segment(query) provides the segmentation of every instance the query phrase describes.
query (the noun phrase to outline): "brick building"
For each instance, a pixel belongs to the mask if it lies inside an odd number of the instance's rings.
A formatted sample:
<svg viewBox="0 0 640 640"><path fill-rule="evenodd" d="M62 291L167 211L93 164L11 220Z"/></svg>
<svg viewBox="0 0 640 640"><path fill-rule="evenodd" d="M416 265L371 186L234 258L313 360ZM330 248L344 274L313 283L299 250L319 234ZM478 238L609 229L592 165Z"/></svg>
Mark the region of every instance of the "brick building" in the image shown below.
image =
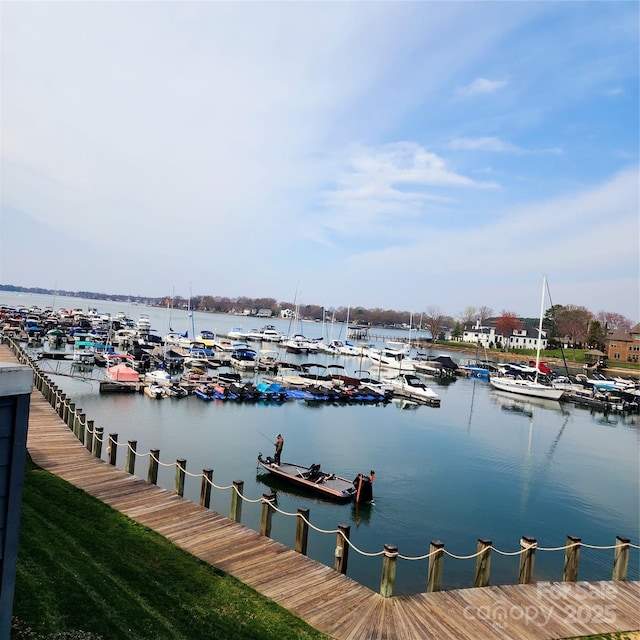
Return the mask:
<svg viewBox="0 0 640 640"><path fill-rule="evenodd" d="M607 357L609 361L630 362L640 362L640 322L630 329L620 329L612 331L608 334L606 341L606 347Z"/></svg>

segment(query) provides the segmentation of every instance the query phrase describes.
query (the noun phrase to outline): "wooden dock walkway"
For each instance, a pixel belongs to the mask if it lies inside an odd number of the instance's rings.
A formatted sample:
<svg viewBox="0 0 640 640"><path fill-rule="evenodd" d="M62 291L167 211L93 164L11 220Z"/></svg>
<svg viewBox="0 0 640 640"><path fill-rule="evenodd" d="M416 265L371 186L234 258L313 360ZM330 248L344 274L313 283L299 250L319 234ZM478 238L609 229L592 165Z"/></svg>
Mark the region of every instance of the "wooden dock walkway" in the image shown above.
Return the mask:
<svg viewBox="0 0 640 640"><path fill-rule="evenodd" d="M27 448L35 463L164 536L183 549L206 562L233 575L326 634L338 640L413 640L544 639L640 629L640 582L602 582L550 583L473 588L386 598L328 567L229 519L97 459L81 444L38 390L33 391L31 401ZM0 345L0 362L18 362L7 346Z"/></svg>

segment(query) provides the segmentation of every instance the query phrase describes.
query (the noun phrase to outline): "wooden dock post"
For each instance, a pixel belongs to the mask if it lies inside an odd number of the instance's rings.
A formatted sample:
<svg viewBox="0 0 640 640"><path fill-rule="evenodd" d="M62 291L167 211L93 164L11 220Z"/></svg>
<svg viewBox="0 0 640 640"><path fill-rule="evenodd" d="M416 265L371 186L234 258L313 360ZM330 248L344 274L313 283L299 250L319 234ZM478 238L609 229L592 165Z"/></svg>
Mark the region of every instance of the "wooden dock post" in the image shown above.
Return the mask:
<svg viewBox="0 0 640 640"><path fill-rule="evenodd" d="M75 415L75 403L70 402L67 406L66 417L65 422L71 430L73 426L73 422Z"/></svg>
<svg viewBox="0 0 640 640"><path fill-rule="evenodd" d="M109 459L109 464L116 467L117 449L117 445L118 433L113 433L109 435L109 443L108 447Z"/></svg>
<svg viewBox="0 0 640 640"><path fill-rule="evenodd" d="M61 419L63 417L66 403L66 397L67 399L66 393L61 393L59 397L59 402L56 407L55 406L57 412Z"/></svg>
<svg viewBox="0 0 640 640"><path fill-rule="evenodd" d="M614 563L612 576L612 580L617 581L626 581L627 577L629 554L629 549L630 539L616 535L616 544L614 552Z"/></svg>
<svg viewBox="0 0 640 640"><path fill-rule="evenodd" d="M209 468L205 468L207 469L203 469L202 476L201 488L200 497L200 505L208 509L210 508L211 490L212 486L213 470Z"/></svg>
<svg viewBox="0 0 640 640"><path fill-rule="evenodd" d="M567 538L567 548L565 552L565 557L563 575L563 582L576 582L578 579L578 567L579 563L581 538L568 535Z"/></svg>
<svg viewBox="0 0 640 640"><path fill-rule="evenodd" d="M535 551L537 547L537 540L531 537L523 536L520 541L520 545L525 550L520 557L519 573L518 580L519 584L529 584L533 581L535 558Z"/></svg>
<svg viewBox="0 0 640 640"><path fill-rule="evenodd" d="M437 540L430 543L430 555L429 562L427 588L427 592L437 592L441 590L441 586L443 569L444 547L444 543Z"/></svg>
<svg viewBox="0 0 640 640"><path fill-rule="evenodd" d="M395 583L398 552L397 546L386 544L384 546L383 563L380 588L380 594L385 597L389 597L393 596Z"/></svg>
<svg viewBox="0 0 640 640"><path fill-rule="evenodd" d="M489 585L491 558L491 553L492 541L490 540L478 538L477 549L479 553L476 559L476 563L474 587L484 587Z"/></svg>
<svg viewBox="0 0 640 640"><path fill-rule="evenodd" d="M264 493L262 497L262 508L260 526L260 533L262 536L269 537L271 532L272 516L273 512L271 502L275 499L275 495Z"/></svg>
<svg viewBox="0 0 640 640"><path fill-rule="evenodd" d="M125 470L132 475L134 475L135 469L135 464L137 441L131 440L128 443L125 466Z"/></svg>
<svg viewBox="0 0 640 640"><path fill-rule="evenodd" d="M339 573L346 574L347 570L349 546L347 542L350 538L350 525L339 524L338 527L339 531L337 534L336 548L334 554L334 570Z"/></svg>
<svg viewBox="0 0 640 640"><path fill-rule="evenodd" d="M94 435L92 449L92 453L95 458L101 459L102 455L103 434L104 430L102 427L96 427L94 430Z"/></svg>
<svg viewBox="0 0 640 640"><path fill-rule="evenodd" d="M76 416L74 428L74 433L79 440L84 446L85 440L85 434L86 414L80 410L76 412Z"/></svg>
<svg viewBox="0 0 640 640"><path fill-rule="evenodd" d="M242 502L243 502L241 497L243 494L244 482L240 480L235 480L233 483L233 487L231 501L230 519L239 523L241 520Z"/></svg>
<svg viewBox="0 0 640 640"><path fill-rule="evenodd" d="M93 452L94 428L94 420L87 420L86 429L85 445L88 451Z"/></svg>
<svg viewBox="0 0 640 640"><path fill-rule="evenodd" d="M181 497L185 496L184 495L185 478L186 464L187 463L186 459L176 459L176 469L174 485L174 492Z"/></svg>
<svg viewBox="0 0 640 640"><path fill-rule="evenodd" d="M150 452L147 480L148 484L157 484L160 450L158 449L151 449Z"/></svg>
<svg viewBox="0 0 640 640"><path fill-rule="evenodd" d="M303 555L307 555L308 532L309 528L308 523L310 510L303 508L298 508L297 512L298 514L296 528L295 547L295 551Z"/></svg>

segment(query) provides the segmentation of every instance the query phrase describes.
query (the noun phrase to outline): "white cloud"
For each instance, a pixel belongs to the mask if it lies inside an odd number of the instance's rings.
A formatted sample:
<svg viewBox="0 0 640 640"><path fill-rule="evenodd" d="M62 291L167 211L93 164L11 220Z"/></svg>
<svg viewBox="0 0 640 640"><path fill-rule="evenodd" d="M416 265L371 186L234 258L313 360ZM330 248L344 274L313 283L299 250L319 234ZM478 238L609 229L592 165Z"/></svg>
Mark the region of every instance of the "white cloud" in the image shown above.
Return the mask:
<svg viewBox="0 0 640 640"><path fill-rule="evenodd" d="M454 138L449 144L450 148L456 150L476 150L509 153L518 153L522 150L515 145L495 137L480 137L478 138Z"/></svg>
<svg viewBox="0 0 640 640"><path fill-rule="evenodd" d="M333 234L337 229L349 236L364 233L370 237L382 234L393 238L402 227L401 220L429 217L429 207L435 203L448 203L460 198L459 190L483 190L498 188L495 182L479 181L451 170L443 157L428 151L419 144L405 141L374 147L359 147L349 158L348 165L336 182L336 186L326 192L323 210L314 228L313 237L322 242L327 242L321 229L327 229ZM390 225L394 228L386 229Z"/></svg>
<svg viewBox="0 0 640 640"><path fill-rule="evenodd" d="M499 90L507 86L508 82L507 80L492 80L480 77L469 84L458 89L458 94L467 97L494 93Z"/></svg>

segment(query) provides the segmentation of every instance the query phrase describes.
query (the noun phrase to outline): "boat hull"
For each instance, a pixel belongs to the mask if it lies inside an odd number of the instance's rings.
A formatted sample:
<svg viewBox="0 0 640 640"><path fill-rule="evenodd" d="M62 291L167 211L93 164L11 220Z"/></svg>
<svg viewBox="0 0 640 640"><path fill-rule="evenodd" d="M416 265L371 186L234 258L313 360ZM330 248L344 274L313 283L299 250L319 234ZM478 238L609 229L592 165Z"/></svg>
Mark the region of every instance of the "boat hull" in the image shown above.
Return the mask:
<svg viewBox="0 0 640 640"><path fill-rule="evenodd" d="M356 482L332 473L321 472L318 464L310 467L283 462L277 466L270 457L264 458L259 454L258 463L262 468L273 476L316 495L326 498L335 502L344 503L359 499L360 502L372 502L371 480L361 474L358 478L362 477L362 485L359 492Z"/></svg>
<svg viewBox="0 0 640 640"><path fill-rule="evenodd" d="M542 398L553 400L560 400L564 394L564 390L545 385L531 381L496 377L490 377L490 384L498 390L513 393L524 396Z"/></svg>

